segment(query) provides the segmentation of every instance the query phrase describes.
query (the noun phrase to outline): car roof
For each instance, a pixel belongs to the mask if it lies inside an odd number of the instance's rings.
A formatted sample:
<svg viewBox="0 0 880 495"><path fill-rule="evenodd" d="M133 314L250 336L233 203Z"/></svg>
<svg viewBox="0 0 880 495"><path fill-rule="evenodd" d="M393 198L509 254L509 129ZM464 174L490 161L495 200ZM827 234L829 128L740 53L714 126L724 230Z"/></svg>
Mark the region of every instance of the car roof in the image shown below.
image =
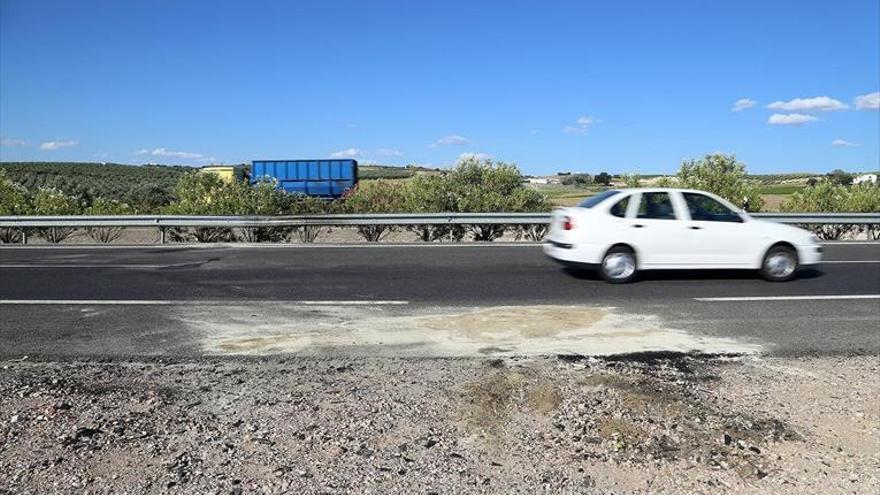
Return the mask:
<svg viewBox="0 0 880 495"><path fill-rule="evenodd" d="M714 194L707 191L700 190L694 189L680 188L660 187L641 187L637 188L614 188L622 193L627 192L668 192L672 191L679 192L687 192L692 193L709 194L714 196Z"/></svg>

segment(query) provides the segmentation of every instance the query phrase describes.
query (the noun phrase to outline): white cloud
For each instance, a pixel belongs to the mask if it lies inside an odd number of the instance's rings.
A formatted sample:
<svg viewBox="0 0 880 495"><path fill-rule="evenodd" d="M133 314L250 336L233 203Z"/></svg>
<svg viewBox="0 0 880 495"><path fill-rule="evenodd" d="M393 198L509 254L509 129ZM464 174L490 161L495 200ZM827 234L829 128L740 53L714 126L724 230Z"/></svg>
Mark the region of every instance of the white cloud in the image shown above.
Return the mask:
<svg viewBox="0 0 880 495"><path fill-rule="evenodd" d="M855 98L855 102L856 108L866 110L880 110L880 92L876 92L858 96Z"/></svg>
<svg viewBox="0 0 880 495"><path fill-rule="evenodd" d="M400 157L404 155L404 153L398 150L392 149L383 148L376 151L376 156L389 157Z"/></svg>
<svg viewBox="0 0 880 495"><path fill-rule="evenodd" d="M78 145L80 143L76 140L62 140L58 141L52 141L44 142L40 144L40 150L56 150L63 147L69 147Z"/></svg>
<svg viewBox="0 0 880 495"><path fill-rule="evenodd" d="M796 114L774 114L769 117L768 124L777 125L799 125L820 120L812 115Z"/></svg>
<svg viewBox="0 0 880 495"><path fill-rule="evenodd" d="M3 137L0 137L0 146L5 147L23 147L29 145L26 141L19 139Z"/></svg>
<svg viewBox="0 0 880 495"><path fill-rule="evenodd" d="M472 142L465 137L458 135L448 135L440 138L429 146L434 147L444 145L464 145L469 144Z"/></svg>
<svg viewBox="0 0 880 495"><path fill-rule="evenodd" d="M530 134L535 135L540 134L540 130L538 129L532 129L528 132L530 132Z"/></svg>
<svg viewBox="0 0 880 495"><path fill-rule="evenodd" d="M134 152L135 154L182 159L203 159L206 157L201 153L183 151L175 151L164 148L156 148L152 150L141 149Z"/></svg>
<svg viewBox="0 0 880 495"><path fill-rule="evenodd" d="M787 102L779 101L774 102L766 106L766 108L774 110L814 112L815 111L827 111L842 110L848 108L848 105L827 96L818 96L811 98L796 98Z"/></svg>
<svg viewBox="0 0 880 495"><path fill-rule="evenodd" d="M859 146L859 143L855 143L847 141L843 139L834 139L831 144L834 146L839 147L852 147Z"/></svg>
<svg viewBox="0 0 880 495"><path fill-rule="evenodd" d="M335 152L331 153L330 158L356 158L362 156L361 150L356 148L347 148L349 149L342 150Z"/></svg>
<svg viewBox="0 0 880 495"><path fill-rule="evenodd" d="M493 158L491 154L485 153L466 152L459 155L458 159L459 161L464 160L472 159L481 160L488 160Z"/></svg>
<svg viewBox="0 0 880 495"><path fill-rule="evenodd" d="M598 123L598 120L592 117L586 116L582 116L577 119L574 125L569 125L563 128L563 132L570 134L579 135L585 134L593 124Z"/></svg>
<svg viewBox="0 0 880 495"><path fill-rule="evenodd" d="M747 98L742 98L737 100L734 105L731 109L732 111L737 112L756 106L758 102L754 100Z"/></svg>

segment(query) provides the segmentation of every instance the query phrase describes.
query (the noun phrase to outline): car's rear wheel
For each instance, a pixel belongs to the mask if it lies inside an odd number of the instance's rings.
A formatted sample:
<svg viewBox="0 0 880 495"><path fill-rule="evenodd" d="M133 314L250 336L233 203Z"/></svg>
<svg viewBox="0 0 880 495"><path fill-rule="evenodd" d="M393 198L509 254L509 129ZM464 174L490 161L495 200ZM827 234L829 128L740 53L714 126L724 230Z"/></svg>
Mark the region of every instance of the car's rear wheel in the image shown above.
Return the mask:
<svg viewBox="0 0 880 495"><path fill-rule="evenodd" d="M791 280L796 277L798 266L798 259L796 251L792 248L787 246L774 246L766 253L762 263L760 273L763 278L772 282L782 282Z"/></svg>
<svg viewBox="0 0 880 495"><path fill-rule="evenodd" d="M599 268L599 272L603 279L611 283L627 283L632 281L636 277L637 269L636 256L632 249L624 246L615 246L606 253Z"/></svg>

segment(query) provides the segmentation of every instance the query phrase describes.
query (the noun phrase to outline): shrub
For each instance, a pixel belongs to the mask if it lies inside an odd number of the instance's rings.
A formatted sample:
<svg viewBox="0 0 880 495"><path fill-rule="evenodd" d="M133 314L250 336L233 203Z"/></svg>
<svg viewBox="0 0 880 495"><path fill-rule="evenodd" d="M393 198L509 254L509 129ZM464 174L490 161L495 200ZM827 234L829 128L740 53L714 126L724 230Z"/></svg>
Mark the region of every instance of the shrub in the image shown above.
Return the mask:
<svg viewBox="0 0 880 495"><path fill-rule="evenodd" d="M33 202L33 212L35 215L48 216L55 216L76 215L82 213L82 207L76 197L66 195L57 189L41 189L34 195ZM37 234L49 243L59 243L73 235L77 229L64 227L50 227L37 229Z"/></svg>
<svg viewBox="0 0 880 495"><path fill-rule="evenodd" d="M854 176L840 169L836 169L826 175L826 178L831 182L837 185L848 186L852 184Z"/></svg>
<svg viewBox="0 0 880 495"><path fill-rule="evenodd" d="M630 188L636 188L640 187L641 177L639 174L636 173L632 174L622 174L620 177L622 182L625 187Z"/></svg>
<svg viewBox="0 0 880 495"><path fill-rule="evenodd" d="M677 175L677 187L696 189L710 192L722 197L737 205L743 204L744 200L748 201L750 210L759 211L763 205L758 186L747 179L746 167L732 155L718 154L712 154L698 160L688 160L683 162Z"/></svg>
<svg viewBox="0 0 880 495"><path fill-rule="evenodd" d="M132 209L127 204L111 199L95 198L89 207L85 209L84 214L89 215L125 215L133 213ZM119 238L124 229L121 227L90 227L86 229L87 235L95 241L102 243L109 243Z"/></svg>
<svg viewBox="0 0 880 495"><path fill-rule="evenodd" d="M32 207L28 191L22 186L10 180L4 170L0 168L0 216L7 216L26 215L32 212ZM0 228L0 242L5 243L13 243L20 242L22 237L22 230L11 228Z"/></svg>
<svg viewBox="0 0 880 495"><path fill-rule="evenodd" d="M594 181L598 184L607 186L611 184L612 176L606 172L602 172L594 177Z"/></svg>
<svg viewBox="0 0 880 495"><path fill-rule="evenodd" d="M225 184L219 198L217 207L231 215L262 216L270 216L283 215L289 213L292 196L278 188L275 180L265 180L252 185L239 181ZM254 227L238 229L241 236L246 242L279 242L287 240L294 228L288 227Z"/></svg>
<svg viewBox="0 0 880 495"><path fill-rule="evenodd" d="M338 208L338 203L333 201L329 201L314 197L306 196L293 196L290 209L292 214L299 215L311 215L331 213L335 212ZM299 240L304 243L313 243L321 232L327 229L326 227L315 225L305 225L292 228Z"/></svg>
<svg viewBox="0 0 880 495"><path fill-rule="evenodd" d="M223 196L230 184L222 179L218 175L201 173L194 171L182 176L175 187L175 195L177 200L163 209L165 213L175 215L218 215L229 214L223 209L228 207L230 202ZM168 231L170 239L176 242L190 242L194 240L201 242L225 242L233 240L234 236L230 228L173 228Z"/></svg>
<svg viewBox="0 0 880 495"><path fill-rule="evenodd" d="M432 213L453 212L457 211L455 196L450 187L451 183L447 176L417 176L407 184L404 196L404 210L413 213ZM407 230L416 233L418 239L425 242L448 240L460 241L466 233L465 226L457 224L415 225L407 226Z"/></svg>
<svg viewBox="0 0 880 495"><path fill-rule="evenodd" d="M563 185L586 186L593 184L593 178L588 174L571 174L560 180Z"/></svg>
<svg viewBox="0 0 880 495"><path fill-rule="evenodd" d="M404 199L404 186L384 180L378 180L366 187L359 186L347 193L344 198L344 211L352 213L395 213L403 211ZM391 233L397 230L397 226L385 225L366 225L357 227L358 233L369 242L378 242Z"/></svg>
<svg viewBox="0 0 880 495"><path fill-rule="evenodd" d="M128 191L124 196L124 202L130 205L133 210L139 213L147 214L157 212L162 208L170 204L174 199L174 194L169 188L156 183L147 183L136 186Z"/></svg>
<svg viewBox="0 0 880 495"><path fill-rule="evenodd" d="M522 176L515 165L502 162L496 162L469 157L459 161L457 165L446 177L449 182L450 199L455 206L455 211L481 213L516 211L510 209L517 207L517 202L526 204L526 199L546 198L536 191L525 188L522 183ZM504 235L509 226L502 224L480 224L467 227L474 241L492 241ZM545 211L550 209L548 205ZM516 193L516 198L512 199Z"/></svg>
<svg viewBox="0 0 880 495"><path fill-rule="evenodd" d="M880 188L872 184L862 184L846 187L830 179L826 178L819 181L812 187L805 188L791 195L789 199L781 205L782 211L793 212L874 212L880 211ZM809 225L805 227L811 230L821 239L832 240L840 239L860 229L854 226L842 225ZM876 238L878 234L878 226L870 225L866 227L869 238Z"/></svg>

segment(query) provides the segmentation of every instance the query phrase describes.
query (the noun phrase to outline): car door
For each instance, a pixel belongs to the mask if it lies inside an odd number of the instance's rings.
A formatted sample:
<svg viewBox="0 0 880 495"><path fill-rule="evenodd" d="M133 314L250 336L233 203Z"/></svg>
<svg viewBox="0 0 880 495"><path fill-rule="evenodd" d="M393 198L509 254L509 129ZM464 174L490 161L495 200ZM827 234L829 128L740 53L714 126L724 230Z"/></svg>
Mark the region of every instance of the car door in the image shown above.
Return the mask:
<svg viewBox="0 0 880 495"><path fill-rule="evenodd" d="M641 268L675 268L688 260L680 255L684 249L683 233L685 228L681 206L676 204L670 191L658 191L654 192L643 192L639 194L627 215L628 231L626 235L628 242L634 247Z"/></svg>
<svg viewBox="0 0 880 495"><path fill-rule="evenodd" d="M707 267L737 267L750 262L749 234L747 225L739 214L711 196L696 192L681 192L687 212L687 230L685 235L688 240L686 248L694 263Z"/></svg>

